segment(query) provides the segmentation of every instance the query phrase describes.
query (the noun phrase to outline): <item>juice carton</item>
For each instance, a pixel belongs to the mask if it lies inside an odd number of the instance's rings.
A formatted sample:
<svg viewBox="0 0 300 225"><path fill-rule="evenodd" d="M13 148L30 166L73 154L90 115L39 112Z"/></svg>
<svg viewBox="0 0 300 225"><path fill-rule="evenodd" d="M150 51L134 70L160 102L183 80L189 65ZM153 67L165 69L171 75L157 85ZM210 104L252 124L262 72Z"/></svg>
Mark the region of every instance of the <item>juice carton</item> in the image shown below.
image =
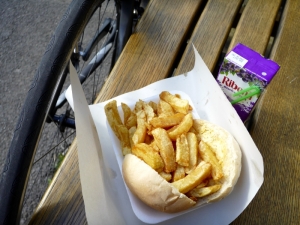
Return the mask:
<svg viewBox="0 0 300 225"><path fill-rule="evenodd" d="M280 67L276 62L265 58L258 53L243 44L239 43L227 54L221 66L217 79L218 83L233 106L236 110L243 122L245 122L249 117L259 97L276 74Z"/></svg>

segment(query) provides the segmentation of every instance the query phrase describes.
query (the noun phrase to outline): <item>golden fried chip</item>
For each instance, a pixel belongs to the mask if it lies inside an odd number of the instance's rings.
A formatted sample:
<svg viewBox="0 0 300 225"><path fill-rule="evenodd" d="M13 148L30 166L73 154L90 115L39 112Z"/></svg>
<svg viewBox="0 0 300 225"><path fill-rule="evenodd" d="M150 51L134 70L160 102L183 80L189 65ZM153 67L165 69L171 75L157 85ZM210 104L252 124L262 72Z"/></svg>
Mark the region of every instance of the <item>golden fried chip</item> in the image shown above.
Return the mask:
<svg viewBox="0 0 300 225"><path fill-rule="evenodd" d="M212 185L214 186L203 187L199 188L197 187L190 191L189 194L191 196L199 198L212 194L218 191L221 187L221 185Z"/></svg>
<svg viewBox="0 0 300 225"><path fill-rule="evenodd" d="M167 131L161 128L157 128L153 130L152 129L152 134L156 142L156 143L160 150L160 154L164 162L165 166L164 171L168 173L171 172L172 172L176 169L175 154L175 153L172 142L169 137Z"/></svg>
<svg viewBox="0 0 300 225"><path fill-rule="evenodd" d="M117 137L120 139L117 128L118 125L122 125L123 124L120 117L117 107L117 103L116 100L114 100L106 104L104 108L107 119L110 125L110 126Z"/></svg>
<svg viewBox="0 0 300 225"><path fill-rule="evenodd" d="M157 115L157 103L156 103L152 101L151 100L148 104L152 107L155 114Z"/></svg>
<svg viewBox="0 0 300 225"><path fill-rule="evenodd" d="M167 173L163 171L158 174L165 179L165 180L169 182L170 180L171 182L172 176L170 173Z"/></svg>
<svg viewBox="0 0 300 225"><path fill-rule="evenodd" d="M144 109L143 108L144 101L140 100L136 102L135 107L133 111L136 113Z"/></svg>
<svg viewBox="0 0 300 225"><path fill-rule="evenodd" d="M186 134L181 134L176 140L176 162L180 165L184 167L189 167L190 153L190 152L187 139L186 136Z"/></svg>
<svg viewBox="0 0 300 225"><path fill-rule="evenodd" d="M152 107L148 104L144 102L143 105L143 109L146 115L146 125L148 130L151 131L152 129L152 125L150 123L151 120L156 116Z"/></svg>
<svg viewBox="0 0 300 225"><path fill-rule="evenodd" d="M143 111L144 109L146 116L146 120L148 124L155 116L155 114L153 108L148 104L144 102L143 107Z"/></svg>
<svg viewBox="0 0 300 225"><path fill-rule="evenodd" d="M134 145L132 138L134 134L136 131L136 127L134 126L130 128L129 131L129 136L131 147L131 149Z"/></svg>
<svg viewBox="0 0 300 225"><path fill-rule="evenodd" d="M132 127L137 126L137 117L135 113L133 111L130 116L125 123L126 127L129 129Z"/></svg>
<svg viewBox="0 0 300 225"><path fill-rule="evenodd" d="M137 117L137 127L136 131L133 136L132 138L134 145L138 144L139 143L143 143L145 139L147 131L146 122L146 115L144 111L142 110L136 113Z"/></svg>
<svg viewBox="0 0 300 225"><path fill-rule="evenodd" d="M218 180L222 178L223 176L223 172L222 167L219 162L215 154L210 147L210 146L203 141L201 141L199 145L199 152L202 159L212 165L212 177L214 180Z"/></svg>
<svg viewBox="0 0 300 225"><path fill-rule="evenodd" d="M173 95L167 91L163 91L159 96L161 97L159 98L165 101L170 104L175 111L175 112L179 112L182 113L187 114L189 110L189 104L188 100L183 99L179 98L175 95Z"/></svg>
<svg viewBox="0 0 300 225"><path fill-rule="evenodd" d="M155 151L159 152L160 150L158 146L157 145L156 141L154 139L150 144L150 145Z"/></svg>
<svg viewBox="0 0 300 225"><path fill-rule="evenodd" d="M205 180L199 184L196 188L201 188L207 186L209 182L208 181L207 179ZM194 190L194 189L193 188L193 190Z"/></svg>
<svg viewBox="0 0 300 225"><path fill-rule="evenodd" d="M121 105L123 111L124 117L124 124L126 124L126 122L131 115L132 113L130 107L126 104L122 102Z"/></svg>
<svg viewBox="0 0 300 225"><path fill-rule="evenodd" d="M152 147L144 143L138 143L140 144L136 144L132 149L132 153L143 160L145 162L151 167L158 172L162 172L164 167L164 164L162 159L158 152L152 149Z"/></svg>
<svg viewBox="0 0 300 225"><path fill-rule="evenodd" d="M185 171L183 166L177 165L177 167L173 174L173 178L172 181L174 182L181 179L185 177Z"/></svg>
<svg viewBox="0 0 300 225"><path fill-rule="evenodd" d="M170 139L174 141L182 134L187 133L189 131L193 124L193 118L191 113L187 113L180 123L176 129L169 131L168 132Z"/></svg>
<svg viewBox="0 0 300 225"><path fill-rule="evenodd" d="M196 135L194 133L188 132L186 136L187 138L188 145L189 151L189 167L187 167L186 166L185 171L187 174L189 173L197 166L198 158L198 143Z"/></svg>
<svg viewBox="0 0 300 225"><path fill-rule="evenodd" d="M179 180L172 183L170 183L182 193L184 194L188 192L196 187L201 183L208 177L211 175L211 164L202 161L192 172L183 178Z"/></svg>
<svg viewBox="0 0 300 225"><path fill-rule="evenodd" d="M121 145L123 155L125 155L131 153L131 145L130 141L129 132L127 128L127 127L122 124L121 125L117 125L117 130L120 138L119 138Z"/></svg>
<svg viewBox="0 0 300 225"><path fill-rule="evenodd" d="M157 107L157 113L159 117L164 116L169 116L175 114L175 113L171 105L168 103L162 100L159 100Z"/></svg>
<svg viewBox="0 0 300 225"><path fill-rule="evenodd" d="M171 127L177 125L181 122L185 115L186 114L179 113L174 114L169 116L158 117L154 117L151 121L150 119L150 124L155 128L159 127L164 128L165 128Z"/></svg>

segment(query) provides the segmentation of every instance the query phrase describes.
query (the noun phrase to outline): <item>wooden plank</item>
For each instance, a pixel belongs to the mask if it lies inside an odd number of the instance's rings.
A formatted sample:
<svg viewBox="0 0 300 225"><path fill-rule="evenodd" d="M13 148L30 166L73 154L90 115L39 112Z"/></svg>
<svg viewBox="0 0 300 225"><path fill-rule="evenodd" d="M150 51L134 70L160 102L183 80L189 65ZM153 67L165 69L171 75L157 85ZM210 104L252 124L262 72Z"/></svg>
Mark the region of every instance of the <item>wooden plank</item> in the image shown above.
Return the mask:
<svg viewBox="0 0 300 225"><path fill-rule="evenodd" d="M178 0L152 0L146 10L134 33L130 39L104 86L96 101L102 101L132 90L137 89L158 80L165 78L171 73L174 61L182 43L199 8L202 1L196 0L188 0L184 1ZM74 223L79 224L86 223L78 167L78 161L76 147L76 142L74 142L72 148L69 149L66 158L63 162L46 194L37 209L34 216L31 221L31 224L44 224L52 223L57 224Z"/></svg>
<svg viewBox="0 0 300 225"><path fill-rule="evenodd" d="M196 48L206 64L212 72L214 68L225 43L233 22L243 0L235 0L231 1L225 0L209 0L198 22L195 27L194 31L189 41L189 44L185 51L181 60L175 73L177 75L182 74L192 69L194 65L194 57L193 50L191 46L192 42Z"/></svg>
<svg viewBox="0 0 300 225"><path fill-rule="evenodd" d="M300 76L299 71L300 47L300 12L300 1L287 0L280 26L279 32L275 40L275 44L271 53L271 58L281 65L281 69L268 87L258 106L254 116L253 127L251 130L252 137L263 155L265 171L264 177L265 177L264 183L257 195L249 206L238 218L233 224L298 224L300 217L300 194L299 190L300 180L300 153L299 149L300 143L300 106L299 102L300 96Z"/></svg>
<svg viewBox="0 0 300 225"><path fill-rule="evenodd" d="M138 89L144 86L171 75L173 68L174 61L187 34L189 28L200 6L202 1L197 0L181 1L163 0L165 1L151 1L149 6L138 25L135 32L131 37L120 57L118 66L115 66L110 76L110 78L105 84L101 91L99 96L96 101L97 102L106 100L123 93Z"/></svg>
<svg viewBox="0 0 300 225"><path fill-rule="evenodd" d="M246 5L238 24L234 35L232 40L229 46L228 51L234 47L239 42L253 49L261 54L264 54L275 22L276 16L282 0L249 0Z"/></svg>

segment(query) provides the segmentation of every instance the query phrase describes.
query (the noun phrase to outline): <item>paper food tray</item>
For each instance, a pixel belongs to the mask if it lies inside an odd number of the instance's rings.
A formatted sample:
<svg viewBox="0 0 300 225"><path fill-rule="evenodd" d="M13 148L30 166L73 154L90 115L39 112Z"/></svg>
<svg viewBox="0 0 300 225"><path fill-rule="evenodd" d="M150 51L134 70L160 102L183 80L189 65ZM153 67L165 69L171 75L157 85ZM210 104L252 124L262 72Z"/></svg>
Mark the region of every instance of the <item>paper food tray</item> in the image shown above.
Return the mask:
<svg viewBox="0 0 300 225"><path fill-rule="evenodd" d="M108 101L90 106L89 107L98 135L99 140L95 140L95 142L100 141L101 148L97 149L80 149L78 146L78 151L84 151L84 158L79 153L79 166L81 178L87 174L83 172L90 166L90 162L85 159L91 152L95 152L104 157L97 160L108 177L105 179L97 173L87 175L93 179L88 179L81 180L83 196L85 205L88 223L92 224L96 221L106 221L105 224L117 224L115 223L131 224L158 223L164 221L163 224L181 224L185 223L194 224L228 224L238 217L252 200L263 183L263 160L260 153L244 125L220 88L207 67L198 53L195 50L195 66L193 70L185 74L159 81L138 90L124 94L114 98L118 103L125 102L135 102L139 99L146 99L150 96L158 95L162 91L170 91L177 90L183 92L189 97L201 119L205 119L222 127L231 133L240 145L242 152L242 168L240 177L231 194L221 201L198 208L187 213L182 212L174 218L170 214L157 212L140 201L138 207L143 207L143 218L138 219L131 205L122 176L117 158L114 152L114 147L108 131L104 107ZM72 98L72 92L78 92L78 87L72 83L72 91L68 91L67 98L71 105L75 104L76 129L82 129L78 126L77 120L81 121L80 114L76 112L87 106L82 105L82 101L78 100L75 94ZM85 134L81 133L77 135L77 141L83 146L88 145ZM91 131L95 132L93 124L85 124L84 127L91 126ZM102 185L96 185L98 180L102 180ZM164 219L157 215L163 214ZM102 208L101 214L97 208ZM99 196L98 192L105 193ZM75 73L73 80L77 77ZM81 115L85 117L88 115Z"/></svg>

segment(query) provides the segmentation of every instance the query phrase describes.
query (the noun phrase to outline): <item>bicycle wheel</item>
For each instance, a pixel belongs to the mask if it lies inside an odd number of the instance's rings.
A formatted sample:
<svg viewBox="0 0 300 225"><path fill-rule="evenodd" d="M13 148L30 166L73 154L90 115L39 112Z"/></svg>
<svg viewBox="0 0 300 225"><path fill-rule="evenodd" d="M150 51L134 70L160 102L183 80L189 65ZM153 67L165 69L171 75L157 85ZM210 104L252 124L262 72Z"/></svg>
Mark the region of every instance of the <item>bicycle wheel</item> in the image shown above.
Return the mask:
<svg viewBox="0 0 300 225"><path fill-rule="evenodd" d="M84 84L85 94L91 93L93 97L87 97L91 104L95 95L101 87L111 67L118 57L131 33L132 27L134 0L120 1L88 0L73 0L63 17L50 41L29 91L15 130L2 175L0 189L0 224L14 224L19 223L24 200L25 205L22 216L22 224L31 215L54 172L56 166L51 165L59 162L55 159L63 155L73 139L75 134L72 112L65 102L63 91L68 85L68 71L67 66L70 61L75 65L81 80ZM37 199L32 199L32 194L36 195ZM28 182L28 190L24 189ZM96 83L96 87L89 83ZM40 178L35 178L37 173Z"/></svg>

